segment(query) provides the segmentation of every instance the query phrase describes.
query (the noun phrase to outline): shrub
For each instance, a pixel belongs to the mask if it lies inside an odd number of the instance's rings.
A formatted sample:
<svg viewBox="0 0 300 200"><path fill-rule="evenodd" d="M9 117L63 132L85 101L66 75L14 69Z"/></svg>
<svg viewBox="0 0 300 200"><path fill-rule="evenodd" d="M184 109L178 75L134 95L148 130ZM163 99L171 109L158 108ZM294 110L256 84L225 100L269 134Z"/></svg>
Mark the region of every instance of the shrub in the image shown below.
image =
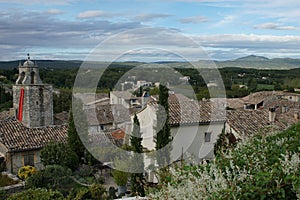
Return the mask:
<svg viewBox="0 0 300 200"><path fill-rule="evenodd" d="M24 166L19 169L18 173L18 177L23 180L27 179L29 177L37 172L36 168L32 166L26 165L28 166Z"/></svg>
<svg viewBox="0 0 300 200"><path fill-rule="evenodd" d="M64 199L62 194L60 192L46 189L36 188L37 189L32 189L26 190L18 193L12 194L14 195L9 196L8 200L62 200Z"/></svg>
<svg viewBox="0 0 300 200"><path fill-rule="evenodd" d="M47 166L45 170L40 171L27 179L25 184L27 188L36 188L41 187L49 189L58 189L71 182L71 177L70 179L71 174L71 170L58 165L49 165L51 166Z"/></svg>

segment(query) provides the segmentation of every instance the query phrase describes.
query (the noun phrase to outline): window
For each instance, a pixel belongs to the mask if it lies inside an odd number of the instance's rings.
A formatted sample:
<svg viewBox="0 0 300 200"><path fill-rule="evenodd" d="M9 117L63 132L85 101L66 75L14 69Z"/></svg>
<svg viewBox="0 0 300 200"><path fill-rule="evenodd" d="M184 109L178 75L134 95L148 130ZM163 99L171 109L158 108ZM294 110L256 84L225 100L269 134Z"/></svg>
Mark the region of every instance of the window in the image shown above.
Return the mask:
<svg viewBox="0 0 300 200"><path fill-rule="evenodd" d="M29 153L24 153L24 166L28 165L33 166L34 166L34 152L27 152Z"/></svg>
<svg viewBox="0 0 300 200"><path fill-rule="evenodd" d="M211 132L205 132L205 142L211 142Z"/></svg>
<svg viewBox="0 0 300 200"><path fill-rule="evenodd" d="M31 84L35 84L35 72L32 71L31 74Z"/></svg>

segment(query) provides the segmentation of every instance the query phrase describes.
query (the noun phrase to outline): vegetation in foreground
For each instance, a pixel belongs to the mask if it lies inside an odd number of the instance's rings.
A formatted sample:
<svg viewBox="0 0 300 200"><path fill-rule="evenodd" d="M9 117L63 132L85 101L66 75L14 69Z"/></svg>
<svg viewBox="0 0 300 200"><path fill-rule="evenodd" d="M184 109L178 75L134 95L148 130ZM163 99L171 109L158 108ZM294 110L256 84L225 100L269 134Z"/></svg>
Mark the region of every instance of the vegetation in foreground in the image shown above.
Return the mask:
<svg viewBox="0 0 300 200"><path fill-rule="evenodd" d="M174 167L170 169L169 181L162 183L158 189L150 191L148 195L151 199L232 199L300 199L300 124L297 124L285 131L271 135L264 136L259 134L240 143L233 149L221 149L214 160L208 163L204 162L193 166L187 165L183 167Z"/></svg>

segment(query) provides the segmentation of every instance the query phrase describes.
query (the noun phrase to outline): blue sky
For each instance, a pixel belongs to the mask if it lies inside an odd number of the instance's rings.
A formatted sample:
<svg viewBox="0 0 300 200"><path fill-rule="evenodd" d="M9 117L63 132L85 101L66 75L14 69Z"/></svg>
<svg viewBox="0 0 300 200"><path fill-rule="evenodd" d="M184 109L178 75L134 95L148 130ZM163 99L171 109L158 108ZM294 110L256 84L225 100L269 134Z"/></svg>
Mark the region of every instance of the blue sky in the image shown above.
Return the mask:
<svg viewBox="0 0 300 200"><path fill-rule="evenodd" d="M34 59L68 59L83 60L99 45L104 41L110 40L111 46L107 45L101 51L104 61L106 56L113 56L117 57L123 53L123 49L150 47L164 48L180 52L182 48L187 56L195 61L202 58L193 48L189 48L184 37L188 37L200 46L208 57L217 60L223 60L232 59L253 54L271 58L280 57L300 58L300 1L296 0L181 0L103 0L99 1L93 0L54 0L47 2L40 0L0 0L0 60L14 60L23 59L29 51ZM147 60L148 51L139 51L139 53L132 53L123 60ZM150 60L164 60L164 54L154 53ZM129 33L121 35L116 40L114 35L129 31ZM114 40L119 44L113 44ZM168 30L172 31L166 34Z"/></svg>

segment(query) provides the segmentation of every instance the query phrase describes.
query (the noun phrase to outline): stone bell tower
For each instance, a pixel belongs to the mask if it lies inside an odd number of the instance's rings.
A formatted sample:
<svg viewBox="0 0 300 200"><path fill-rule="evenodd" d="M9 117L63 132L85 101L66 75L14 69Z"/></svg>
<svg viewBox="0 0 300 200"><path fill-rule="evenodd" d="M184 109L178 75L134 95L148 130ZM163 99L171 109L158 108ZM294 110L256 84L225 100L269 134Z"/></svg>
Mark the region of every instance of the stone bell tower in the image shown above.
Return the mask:
<svg viewBox="0 0 300 200"><path fill-rule="evenodd" d="M30 60L29 53L27 60L22 64L24 65L19 64L19 75L15 85L13 87L13 106L16 114L16 118L23 123L26 127L39 127L44 126L53 125L53 95L52 86L47 84L43 84L40 78L38 66L34 62Z"/></svg>

